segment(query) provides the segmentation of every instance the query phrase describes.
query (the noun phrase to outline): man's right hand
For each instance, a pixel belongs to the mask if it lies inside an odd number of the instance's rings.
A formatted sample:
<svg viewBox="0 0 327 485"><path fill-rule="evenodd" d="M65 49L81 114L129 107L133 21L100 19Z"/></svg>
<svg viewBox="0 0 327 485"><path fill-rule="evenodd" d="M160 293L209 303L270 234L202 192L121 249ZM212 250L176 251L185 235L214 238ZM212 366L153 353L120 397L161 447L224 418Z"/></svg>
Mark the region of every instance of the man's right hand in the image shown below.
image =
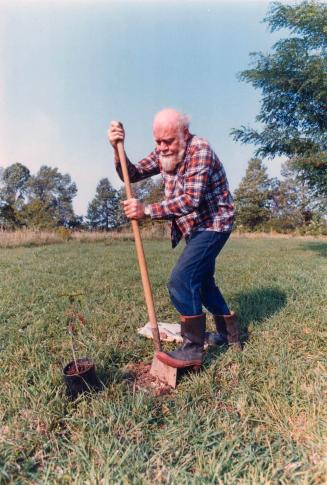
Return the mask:
<svg viewBox="0 0 327 485"><path fill-rule="evenodd" d="M117 143L120 141L124 142L125 136L125 131L122 123L117 121L112 121L109 126L107 133L109 142L113 147L116 153L117 150Z"/></svg>

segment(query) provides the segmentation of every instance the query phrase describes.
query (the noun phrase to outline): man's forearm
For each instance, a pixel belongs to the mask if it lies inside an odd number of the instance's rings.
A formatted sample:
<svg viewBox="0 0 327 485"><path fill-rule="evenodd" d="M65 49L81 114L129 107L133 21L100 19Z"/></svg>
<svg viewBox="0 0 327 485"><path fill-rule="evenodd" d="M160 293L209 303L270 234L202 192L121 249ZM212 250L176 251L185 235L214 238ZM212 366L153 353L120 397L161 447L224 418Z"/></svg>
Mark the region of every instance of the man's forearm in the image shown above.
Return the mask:
<svg viewBox="0 0 327 485"><path fill-rule="evenodd" d="M188 194L184 194L172 199L150 204L147 207L147 211L152 219L171 219L185 215L197 209L200 203L200 199L196 197L192 197Z"/></svg>
<svg viewBox="0 0 327 485"><path fill-rule="evenodd" d="M125 152L126 158L128 171L131 183L137 182L160 173L159 165L156 162L155 158L152 157L153 151L149 156L143 159L135 165L131 163ZM118 159L117 162L115 157L116 170L122 181L123 180L121 167Z"/></svg>
<svg viewBox="0 0 327 485"><path fill-rule="evenodd" d="M125 152L125 154L127 165L128 172L130 180L132 183L140 180L140 177L136 168L130 161ZM115 160L115 164L116 170L121 180L124 181L123 176L121 164L119 159L118 150L116 154L116 152L114 152Z"/></svg>

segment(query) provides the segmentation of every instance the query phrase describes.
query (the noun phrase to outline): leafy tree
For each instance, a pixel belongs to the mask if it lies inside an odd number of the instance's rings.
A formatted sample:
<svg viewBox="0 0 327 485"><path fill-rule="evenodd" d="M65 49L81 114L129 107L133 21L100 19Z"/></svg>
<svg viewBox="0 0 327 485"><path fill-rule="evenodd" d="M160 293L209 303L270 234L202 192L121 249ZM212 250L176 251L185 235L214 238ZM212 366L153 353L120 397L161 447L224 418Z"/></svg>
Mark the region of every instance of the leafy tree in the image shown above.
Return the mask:
<svg viewBox="0 0 327 485"><path fill-rule="evenodd" d="M6 224L5 211L6 204L2 196L1 189L0 191L0 229L4 229ZM2 181L3 171L4 171L3 167L0 167L0 188L2 185Z"/></svg>
<svg viewBox="0 0 327 485"><path fill-rule="evenodd" d="M11 204L14 205L18 202L22 202L26 194L27 182L30 177L30 173L29 169L20 163L15 163L3 170L1 178L1 195L2 199Z"/></svg>
<svg viewBox="0 0 327 485"><path fill-rule="evenodd" d="M161 178L153 180L152 181L152 185L150 186L145 198L145 203L154 203L162 201L165 197L163 180Z"/></svg>
<svg viewBox="0 0 327 485"><path fill-rule="evenodd" d="M101 179L96 188L96 194L94 198L89 204L87 214L87 219L89 226L93 229L109 230L118 227L120 220L119 221L120 213L120 196L119 191L115 190L107 178Z"/></svg>
<svg viewBox="0 0 327 485"><path fill-rule="evenodd" d="M30 173L29 169L20 163L15 163L2 170L0 181L0 215L3 227L12 228L20 224L20 213L24 205L28 182L30 178Z"/></svg>
<svg viewBox="0 0 327 485"><path fill-rule="evenodd" d="M236 225L245 227L250 230L254 230L263 225L270 219L270 208L272 200L272 180L268 177L266 168L260 159L254 158L249 161L246 173L237 189L235 190L234 197L236 208Z"/></svg>
<svg viewBox="0 0 327 485"><path fill-rule="evenodd" d="M17 220L16 217L17 215L12 207L4 202L4 201L0 200L0 228L3 229L14 229L17 224Z"/></svg>
<svg viewBox="0 0 327 485"><path fill-rule="evenodd" d="M41 229L51 229L57 226L57 220L56 222L54 211L47 205L38 198L34 198L27 203L24 207L21 214L21 220L27 227Z"/></svg>
<svg viewBox="0 0 327 485"><path fill-rule="evenodd" d="M321 219L323 212L323 208L326 207L326 200L322 198L317 198L312 196L312 190L306 180L302 177L297 168L294 167L293 163L289 160L283 164L281 172L283 179L279 182L273 194L272 217L271 223L276 229L285 231L294 230L307 225L315 218Z"/></svg>
<svg viewBox="0 0 327 485"><path fill-rule="evenodd" d="M69 225L69 228L78 230L87 229L87 227L84 223L84 216L80 216L76 215Z"/></svg>
<svg viewBox="0 0 327 485"><path fill-rule="evenodd" d="M123 200L126 200L126 196L125 187L123 186L117 190L117 198L118 202L116 218L116 227L124 226L125 225L129 224L128 218L125 216L122 203Z"/></svg>
<svg viewBox="0 0 327 485"><path fill-rule="evenodd" d="M43 165L35 176L31 176L28 182L28 193L29 201L24 210L25 220L31 224L38 227L53 227L62 225L68 227L73 224L75 220L75 216L72 204L72 200L76 196L77 190L76 184L72 181L69 174L61 174L57 168L53 168Z"/></svg>
<svg viewBox="0 0 327 485"><path fill-rule="evenodd" d="M264 20L269 26L271 31L286 29L290 30L291 36L279 41L274 45L271 53L266 55L261 52L252 53L253 67L240 73L240 78L262 91L261 111L255 119L263 125L262 131L243 126L239 129L232 129L233 138L244 143L254 143L257 147L256 156L271 157L278 155L285 155L293 159L294 166L297 166L316 193L321 194L327 191L327 138L326 134L327 124L326 108L327 92L327 58L326 54L327 42L327 5L316 1L306 1L296 5L289 5L279 2L273 3L268 15Z"/></svg>
<svg viewBox="0 0 327 485"><path fill-rule="evenodd" d="M135 183L132 186L133 196L138 199L147 202L147 203L156 202L163 199L164 195L162 179L148 178ZM121 194L122 200L126 199L126 194L125 189L123 186L121 189ZM157 192L158 198L155 199ZM158 190L159 186L161 190Z"/></svg>

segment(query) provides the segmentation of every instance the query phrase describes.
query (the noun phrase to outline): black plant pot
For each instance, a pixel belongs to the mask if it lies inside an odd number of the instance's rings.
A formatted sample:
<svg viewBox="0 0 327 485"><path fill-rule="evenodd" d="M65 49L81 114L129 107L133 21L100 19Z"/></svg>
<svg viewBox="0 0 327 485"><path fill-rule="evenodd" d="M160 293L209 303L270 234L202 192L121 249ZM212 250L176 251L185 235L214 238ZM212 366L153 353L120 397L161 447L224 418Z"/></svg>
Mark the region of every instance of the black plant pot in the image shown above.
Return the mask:
<svg viewBox="0 0 327 485"><path fill-rule="evenodd" d="M73 400L77 398L79 394L86 392L99 391L101 388L101 384L96 374L95 365L92 359L85 357L86 358L81 358L76 361L78 368L76 373L75 361L73 361L66 365L63 370L64 380L66 384L66 393L69 398Z"/></svg>

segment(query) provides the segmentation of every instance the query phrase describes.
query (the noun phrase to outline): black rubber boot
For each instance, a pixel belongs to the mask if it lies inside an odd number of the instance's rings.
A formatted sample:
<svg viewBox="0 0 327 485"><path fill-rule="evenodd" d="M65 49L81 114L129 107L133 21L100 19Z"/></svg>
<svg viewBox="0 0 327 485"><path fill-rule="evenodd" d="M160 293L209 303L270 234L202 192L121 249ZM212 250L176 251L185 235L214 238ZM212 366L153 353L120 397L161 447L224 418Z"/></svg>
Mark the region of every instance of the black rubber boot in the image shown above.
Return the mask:
<svg viewBox="0 0 327 485"><path fill-rule="evenodd" d="M216 342L220 342L222 338L225 344L232 345L236 350L241 350L240 334L238 321L235 312L232 312L228 315L214 315L215 324L218 334L211 334L211 341L213 345L221 345L221 343L214 343L216 337Z"/></svg>
<svg viewBox="0 0 327 485"><path fill-rule="evenodd" d="M226 345L228 344L227 331L225 322L224 315L213 315L217 333L206 332L205 339L205 340L208 344L209 345L215 346Z"/></svg>
<svg viewBox="0 0 327 485"><path fill-rule="evenodd" d="M206 343L210 346L216 346L227 345L227 336L220 333L206 332L205 335L205 343Z"/></svg>
<svg viewBox="0 0 327 485"><path fill-rule="evenodd" d="M206 314L194 316L180 316L181 330L181 334L183 338L183 342L182 346L171 352L157 352L156 357L162 362L174 368L182 368L193 367L198 370L201 366L203 357L204 342L205 328Z"/></svg>

